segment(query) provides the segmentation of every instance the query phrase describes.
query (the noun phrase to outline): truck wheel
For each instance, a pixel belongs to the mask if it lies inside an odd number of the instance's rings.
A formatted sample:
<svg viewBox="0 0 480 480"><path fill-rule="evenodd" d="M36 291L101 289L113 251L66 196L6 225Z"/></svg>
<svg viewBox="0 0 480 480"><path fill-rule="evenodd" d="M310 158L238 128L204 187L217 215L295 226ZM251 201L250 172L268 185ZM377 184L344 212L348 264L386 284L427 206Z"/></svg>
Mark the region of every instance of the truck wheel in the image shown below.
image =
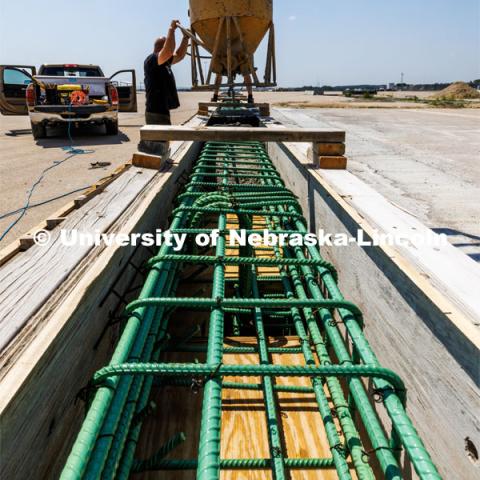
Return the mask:
<svg viewBox="0 0 480 480"><path fill-rule="evenodd" d="M45 125L41 124L35 124L31 123L32 133L35 140L40 139L46 138L47 134L46 133L46 129Z"/></svg>
<svg viewBox="0 0 480 480"><path fill-rule="evenodd" d="M119 120L115 121L108 121L105 123L106 129L106 134L109 135L118 135L119 130L118 121Z"/></svg>

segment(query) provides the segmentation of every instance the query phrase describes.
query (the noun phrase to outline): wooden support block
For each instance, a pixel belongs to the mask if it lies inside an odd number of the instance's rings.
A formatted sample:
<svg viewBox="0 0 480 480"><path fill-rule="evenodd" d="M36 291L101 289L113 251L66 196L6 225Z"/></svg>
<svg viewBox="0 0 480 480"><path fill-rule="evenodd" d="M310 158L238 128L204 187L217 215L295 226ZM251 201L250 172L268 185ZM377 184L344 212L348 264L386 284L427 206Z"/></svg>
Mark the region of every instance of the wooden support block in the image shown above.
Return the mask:
<svg viewBox="0 0 480 480"><path fill-rule="evenodd" d="M345 151L345 142L314 142L307 153L310 160L317 168L328 169L346 169L347 163L347 159L344 155Z"/></svg>
<svg viewBox="0 0 480 480"><path fill-rule="evenodd" d="M106 187L112 181L109 181L107 185L95 186L97 185L95 185L84 194L75 199L74 200L75 207L76 209L80 208L93 198L99 194L103 192Z"/></svg>
<svg viewBox="0 0 480 480"><path fill-rule="evenodd" d="M144 153L140 152L133 153L132 165L136 167L143 168L160 170L166 163L168 156L161 156Z"/></svg>
<svg viewBox="0 0 480 480"><path fill-rule="evenodd" d="M313 145L313 154L317 156L343 156L345 153L345 143L318 143Z"/></svg>
<svg viewBox="0 0 480 480"><path fill-rule="evenodd" d="M316 161L314 163L316 167L323 169L340 169L344 170L347 166L347 157L343 156L318 156Z"/></svg>
<svg viewBox="0 0 480 480"><path fill-rule="evenodd" d="M213 103L201 102L199 102L198 107L198 115L205 116L207 116L209 113L209 106L215 105Z"/></svg>
<svg viewBox="0 0 480 480"><path fill-rule="evenodd" d="M53 230L53 229L64 221L65 221L66 217L57 217L55 218L50 218L46 220L47 230Z"/></svg>
<svg viewBox="0 0 480 480"><path fill-rule="evenodd" d="M345 141L345 131L328 130L316 128L287 128L283 129L261 127L257 128L253 127L196 127L174 126L147 125L142 127L140 132L142 141L249 141L272 142L303 142L326 143L340 143Z"/></svg>
<svg viewBox="0 0 480 480"><path fill-rule="evenodd" d="M22 250L20 239L17 239L9 245L0 251L0 267L6 263L15 256L15 255L24 250ZM71 201L53 214L53 217L64 217L74 210L75 210L75 205L73 201ZM47 222L43 221L35 226L28 232L23 237L31 236L35 232L47 228Z"/></svg>
<svg viewBox="0 0 480 480"><path fill-rule="evenodd" d="M259 106L260 116L269 117L270 115L270 105L268 104L259 104Z"/></svg>
<svg viewBox="0 0 480 480"><path fill-rule="evenodd" d="M28 234L19 238L20 246L20 251L25 251L32 247L35 244L34 239L32 235Z"/></svg>
<svg viewBox="0 0 480 480"><path fill-rule="evenodd" d="M81 195L81 196L75 199L74 200L75 207L76 209L81 208L84 204L88 202L89 198L89 196L85 195Z"/></svg>

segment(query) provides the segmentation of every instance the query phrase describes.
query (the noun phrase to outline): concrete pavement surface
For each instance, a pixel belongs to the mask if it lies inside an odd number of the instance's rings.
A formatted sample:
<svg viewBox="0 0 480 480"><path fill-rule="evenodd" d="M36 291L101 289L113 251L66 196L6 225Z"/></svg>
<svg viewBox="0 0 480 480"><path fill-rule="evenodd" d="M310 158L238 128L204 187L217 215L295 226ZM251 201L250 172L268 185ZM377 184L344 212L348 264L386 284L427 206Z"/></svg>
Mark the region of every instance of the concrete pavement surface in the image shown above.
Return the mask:
<svg viewBox="0 0 480 480"><path fill-rule="evenodd" d="M105 136L103 127L91 127L72 130L73 146L93 152L81 155L76 155L50 170L36 188L31 199L31 204L36 204L74 190L90 186L109 174L119 166L130 161L139 141L139 130L144 124L144 94L138 94L138 113L121 113L119 118L120 132L118 136ZM28 116L0 116L0 217L25 205L28 191L44 169L64 160L68 155L62 148L70 145L65 127L49 131L48 138L36 141L32 137ZM0 243L0 250L51 215L71 200L81 195L80 191L41 206L29 209L21 220ZM172 112L172 122L178 124L182 123L198 112L198 101L208 101L212 93L188 93L180 94L182 107ZM0 236L17 216L16 214L5 218L0 218ZM108 166L93 169L90 163L109 162Z"/></svg>
<svg viewBox="0 0 480 480"><path fill-rule="evenodd" d="M480 109L343 108L279 108L274 115L286 123L308 127L318 126L347 130L348 169L374 188L395 204L419 218L423 223L439 232L447 233L451 242L480 263ZM93 152L72 157L48 171L35 190L30 203L35 204L93 184L130 160L139 140L139 128L144 125L144 95L139 94L139 112L134 114L120 114L120 133L117 137L105 136L102 127L73 130L73 145ZM18 214L1 218L5 214L21 208L25 203L29 190L44 169L66 159L68 155L62 148L70 145L65 128L49 132L49 138L37 141L32 138L28 117L10 117L0 116L0 233L6 229ZM82 193L78 192L28 210L21 220L0 243L0 249L51 215L69 201ZM180 94L181 108L172 112L172 121L177 124L182 123L196 113L199 101L208 101L212 93L185 92ZM261 102L277 103L310 101L313 96L294 93L257 93L256 100ZM106 162L111 164L100 168L92 168L91 163Z"/></svg>
<svg viewBox="0 0 480 480"><path fill-rule="evenodd" d="M348 169L396 205L410 213L438 233L446 233L450 242L476 261L480 263L480 110L474 109L326 109L284 109L274 110L276 118L293 126L334 128L346 131L346 154L349 159Z"/></svg>

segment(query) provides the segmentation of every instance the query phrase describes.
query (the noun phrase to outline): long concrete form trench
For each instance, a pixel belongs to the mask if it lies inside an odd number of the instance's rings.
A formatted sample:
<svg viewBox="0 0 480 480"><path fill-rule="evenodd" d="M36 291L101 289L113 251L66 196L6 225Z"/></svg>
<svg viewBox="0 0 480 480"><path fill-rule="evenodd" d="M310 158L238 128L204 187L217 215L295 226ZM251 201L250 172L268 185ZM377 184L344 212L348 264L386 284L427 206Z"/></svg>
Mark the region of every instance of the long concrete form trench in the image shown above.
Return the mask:
<svg viewBox="0 0 480 480"><path fill-rule="evenodd" d="M163 186L150 197L144 189L137 199L131 231L148 231L167 224L178 233L198 234L221 230L216 247L199 251L190 244L181 254L163 246L159 252L105 252L95 280L78 296L61 300L71 303L63 325L40 353L28 348L18 355L36 357L22 383L18 381L2 411L2 439L9 456L3 472L13 478L27 478L33 467L45 478L109 478L320 478L452 478L468 478L475 467L464 450L464 436L475 439L474 416L476 402L474 368L468 369L468 350L475 355L475 342L460 328L436 329L434 319L448 324L444 314L413 278L406 282L394 260L374 251L286 247L231 247L228 230L294 232L303 235L320 226L348 230L358 219L301 165L301 156L278 143L265 146L257 142L209 142L184 148ZM432 363L443 357L450 372L437 398L432 395L437 386L428 370L430 357L419 355L409 328L431 345ZM45 410L39 414L34 402L44 394L46 384L52 386ZM21 448L8 448L14 431L25 431ZM454 422L459 426L453 448L446 431ZM368 294L361 286L373 284L378 295ZM167 223L165 205L173 204L174 210ZM1 382L12 381L14 369ZM26 462L20 452L33 452ZM71 352L78 352L77 361L71 362ZM403 323L403 331L397 319L401 310Z"/></svg>

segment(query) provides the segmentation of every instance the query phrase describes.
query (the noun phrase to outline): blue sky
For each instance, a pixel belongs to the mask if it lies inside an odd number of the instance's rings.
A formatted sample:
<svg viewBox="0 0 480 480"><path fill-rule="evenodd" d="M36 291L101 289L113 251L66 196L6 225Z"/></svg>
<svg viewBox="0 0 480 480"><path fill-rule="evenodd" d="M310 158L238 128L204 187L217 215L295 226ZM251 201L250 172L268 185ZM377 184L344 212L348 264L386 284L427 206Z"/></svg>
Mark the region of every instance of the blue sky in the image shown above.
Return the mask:
<svg viewBox="0 0 480 480"><path fill-rule="evenodd" d="M405 81L412 83L470 80L480 77L480 0L403 0L395 2L384 0L274 0L274 16L276 21L279 84L286 86L399 82L401 72L405 72ZM42 63L99 63L107 74L123 68L136 68L141 79L143 60L151 50L153 39L165 32L171 19L178 18L187 26L188 0L79 0L50 0L42 2L35 0L0 0L0 63L38 65ZM181 86L190 86L190 67L187 61L176 67L177 83Z"/></svg>

